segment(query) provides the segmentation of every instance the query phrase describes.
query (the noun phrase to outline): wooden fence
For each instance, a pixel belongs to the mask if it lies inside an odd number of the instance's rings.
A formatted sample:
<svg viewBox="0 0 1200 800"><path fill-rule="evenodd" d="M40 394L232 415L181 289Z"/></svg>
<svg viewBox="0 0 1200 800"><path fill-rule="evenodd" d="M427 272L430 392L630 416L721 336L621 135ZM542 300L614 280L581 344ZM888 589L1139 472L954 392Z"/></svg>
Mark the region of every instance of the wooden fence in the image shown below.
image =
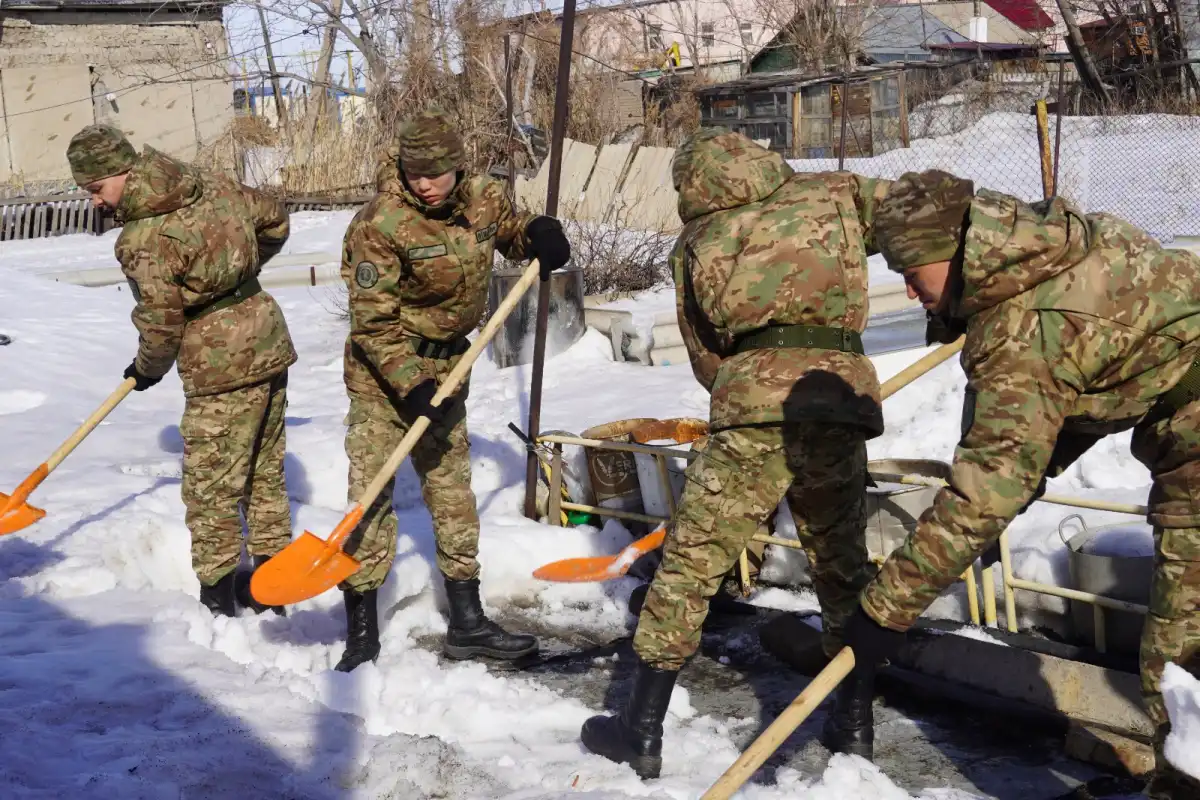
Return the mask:
<svg viewBox="0 0 1200 800"><path fill-rule="evenodd" d="M568 139L564 141L564 153L560 184L560 217L665 232L674 232L681 227L676 208L677 198L670 178L674 149L616 144L598 147ZM95 210L86 192L0 200L0 241L39 238L75 233L101 234L112 228L112 218ZM369 202L370 194L334 196L304 196L285 198L288 213L355 208ZM516 184L517 205L538 213L544 208L550 161L546 158L534 178L518 177Z"/></svg>
<svg viewBox="0 0 1200 800"><path fill-rule="evenodd" d="M71 194L0 200L0 241L40 238L75 233L101 233L104 227L103 216L93 207L87 194Z"/></svg>

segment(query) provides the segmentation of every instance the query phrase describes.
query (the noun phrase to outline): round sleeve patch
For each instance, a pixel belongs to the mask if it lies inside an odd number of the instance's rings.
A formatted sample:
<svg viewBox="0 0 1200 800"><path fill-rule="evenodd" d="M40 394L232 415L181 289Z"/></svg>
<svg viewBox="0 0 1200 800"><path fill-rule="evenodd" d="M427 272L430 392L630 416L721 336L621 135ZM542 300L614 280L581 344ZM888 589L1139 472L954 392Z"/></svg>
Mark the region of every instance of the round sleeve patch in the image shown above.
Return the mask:
<svg viewBox="0 0 1200 800"><path fill-rule="evenodd" d="M379 277L378 269L373 263L365 261L358 264L355 274L355 279L358 286L364 289L369 289L377 284Z"/></svg>

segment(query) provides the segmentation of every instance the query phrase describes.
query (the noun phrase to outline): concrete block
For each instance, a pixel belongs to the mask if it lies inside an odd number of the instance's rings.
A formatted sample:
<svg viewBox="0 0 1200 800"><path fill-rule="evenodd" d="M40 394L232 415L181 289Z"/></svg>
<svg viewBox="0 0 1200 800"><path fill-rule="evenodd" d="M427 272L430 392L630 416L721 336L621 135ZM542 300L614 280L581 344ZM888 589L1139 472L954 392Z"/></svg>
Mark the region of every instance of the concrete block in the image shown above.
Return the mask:
<svg viewBox="0 0 1200 800"><path fill-rule="evenodd" d="M1065 741L1065 752L1069 757L1107 769L1126 773L1135 778L1147 777L1154 769L1155 759L1153 748L1148 744L1105 730L1071 722Z"/></svg>

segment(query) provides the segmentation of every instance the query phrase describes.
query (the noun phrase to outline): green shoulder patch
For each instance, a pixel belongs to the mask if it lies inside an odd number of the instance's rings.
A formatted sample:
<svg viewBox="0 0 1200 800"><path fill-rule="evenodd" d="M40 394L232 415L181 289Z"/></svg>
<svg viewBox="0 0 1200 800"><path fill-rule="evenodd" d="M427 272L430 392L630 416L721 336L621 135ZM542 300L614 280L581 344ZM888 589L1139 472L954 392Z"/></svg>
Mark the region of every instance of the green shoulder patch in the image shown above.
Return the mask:
<svg viewBox="0 0 1200 800"><path fill-rule="evenodd" d="M363 261L358 264L355 271L355 280L358 286L363 289L369 289L375 286L379 279L379 275L378 268L372 263L368 261Z"/></svg>
<svg viewBox="0 0 1200 800"><path fill-rule="evenodd" d="M439 257L447 255L448 251L446 244L439 244L407 249L407 257L409 261L416 261Z"/></svg>
<svg viewBox="0 0 1200 800"><path fill-rule="evenodd" d="M498 222L492 222L491 224L476 232L476 240L478 244L494 237L498 229Z"/></svg>

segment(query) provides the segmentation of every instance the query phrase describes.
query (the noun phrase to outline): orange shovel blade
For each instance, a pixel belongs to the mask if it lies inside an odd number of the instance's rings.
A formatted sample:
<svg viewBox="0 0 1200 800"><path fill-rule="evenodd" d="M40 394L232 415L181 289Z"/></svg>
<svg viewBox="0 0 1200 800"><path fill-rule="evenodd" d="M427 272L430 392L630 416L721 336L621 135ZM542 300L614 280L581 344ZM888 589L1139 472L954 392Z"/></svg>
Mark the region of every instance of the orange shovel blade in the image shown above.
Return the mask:
<svg viewBox="0 0 1200 800"><path fill-rule="evenodd" d="M46 511L23 502L15 501L13 497L0 493L0 535L10 534L23 529L37 522L46 515Z"/></svg>
<svg viewBox="0 0 1200 800"><path fill-rule="evenodd" d="M343 581L359 569L360 563L337 547L331 548L326 541L305 530L303 535L255 570L251 579L250 588L253 598L261 604L273 606L293 604L319 595Z"/></svg>
<svg viewBox="0 0 1200 800"><path fill-rule="evenodd" d="M623 576L638 559L661 546L665 539L665 526L660 528L625 547L621 552L614 556L587 557L566 559L544 565L533 572L533 577L546 581L559 582L600 582L617 578Z"/></svg>

